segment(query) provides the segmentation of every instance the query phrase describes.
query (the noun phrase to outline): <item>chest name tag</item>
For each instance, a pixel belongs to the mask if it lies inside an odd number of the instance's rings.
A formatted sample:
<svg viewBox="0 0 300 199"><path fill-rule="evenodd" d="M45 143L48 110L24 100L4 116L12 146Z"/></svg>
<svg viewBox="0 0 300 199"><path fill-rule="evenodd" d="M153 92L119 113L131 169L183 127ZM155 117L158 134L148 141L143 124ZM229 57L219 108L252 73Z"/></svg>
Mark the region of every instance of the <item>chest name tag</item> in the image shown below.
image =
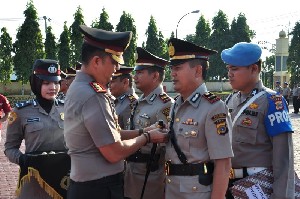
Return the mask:
<svg viewBox="0 0 300 199"><path fill-rule="evenodd" d="M40 120L40 118L28 118L27 121L28 123L35 122L39 122Z"/></svg>

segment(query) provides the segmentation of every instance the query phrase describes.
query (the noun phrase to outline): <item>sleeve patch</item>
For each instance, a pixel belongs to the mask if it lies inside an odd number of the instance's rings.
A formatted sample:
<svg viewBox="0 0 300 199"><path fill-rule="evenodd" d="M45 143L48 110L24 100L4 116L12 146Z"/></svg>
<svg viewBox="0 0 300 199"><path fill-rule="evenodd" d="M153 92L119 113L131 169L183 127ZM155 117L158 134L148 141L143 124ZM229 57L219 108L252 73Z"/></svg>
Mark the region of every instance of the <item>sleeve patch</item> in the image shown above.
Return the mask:
<svg viewBox="0 0 300 199"><path fill-rule="evenodd" d="M172 100L171 99L166 93L162 93L160 94L159 95L160 99L164 102L162 103L166 103Z"/></svg>
<svg viewBox="0 0 300 199"><path fill-rule="evenodd" d="M214 94L210 92L207 92L203 94L203 97L207 100L212 104L220 100L220 98L215 95Z"/></svg>
<svg viewBox="0 0 300 199"><path fill-rule="evenodd" d="M99 93L103 93L107 92L105 88L100 84L96 82L90 82L90 86L95 90L95 92Z"/></svg>
<svg viewBox="0 0 300 199"><path fill-rule="evenodd" d="M8 123L9 125L13 124L13 123L17 118L18 117L16 111L15 113L14 111L10 113L8 119Z"/></svg>

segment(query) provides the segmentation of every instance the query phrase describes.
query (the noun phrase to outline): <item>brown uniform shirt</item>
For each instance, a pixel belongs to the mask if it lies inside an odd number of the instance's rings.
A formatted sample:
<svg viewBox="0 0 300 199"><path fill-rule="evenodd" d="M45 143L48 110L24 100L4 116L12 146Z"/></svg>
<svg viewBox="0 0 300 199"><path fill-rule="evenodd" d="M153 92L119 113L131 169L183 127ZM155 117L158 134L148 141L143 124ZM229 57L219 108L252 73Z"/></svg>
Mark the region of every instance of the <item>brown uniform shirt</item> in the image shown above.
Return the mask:
<svg viewBox="0 0 300 199"><path fill-rule="evenodd" d="M253 167L273 167L274 176L273 193L273 198L294 198L294 163L293 150L292 133L284 133L271 137L266 133L265 119L268 110L269 104L266 94L263 94L245 109L241 115L239 116L234 125L232 131L232 144L234 155L232 159L232 168ZM254 95L251 93L245 97L239 92L237 92L229 99L227 104L232 118L233 119L246 102ZM269 93L276 94L275 92L263 86L261 80L257 84L255 89L253 90L254 94L263 90L267 91Z"/></svg>
<svg viewBox="0 0 300 199"><path fill-rule="evenodd" d="M141 95L138 100L138 104L136 108L133 120L135 129L145 128L146 127L157 122L159 120L163 120L166 125L168 121L169 112L171 105L174 101L164 92L161 85L155 89L147 96ZM125 196L134 199L139 199L141 194L142 189L146 172L146 163L127 162L124 185ZM147 182L147 186L144 195L144 199L153 199L154 195L156 199L162 199L164 196L164 182L165 178L164 165L164 161L165 147L159 143L155 154L160 154L159 169L152 172L151 171ZM151 149L154 144L148 144L139 150L144 154L150 154Z"/></svg>
<svg viewBox="0 0 300 199"><path fill-rule="evenodd" d="M208 94L206 86L203 82L184 102L180 96L177 99L172 109L175 109L174 125L173 126L176 138L179 146L187 158L188 163L199 163L211 161L218 159L228 158L233 156L230 140L230 133L227 127L226 121L228 116L225 104L218 98L209 98L213 95ZM192 176L179 176L172 175L167 176L166 185L166 199L191 199L197 198L206 199L210 198L211 192L211 185L205 186L198 183L198 175ZM175 150L171 142L168 141L166 153L166 160L170 160L172 164L182 164L179 159Z"/></svg>
<svg viewBox="0 0 300 199"><path fill-rule="evenodd" d="M129 127L129 120L133 106L136 101L138 98L138 97L133 88L132 88L120 96L116 98L115 102L115 106L116 112L118 116L118 122L120 126L121 129L128 129Z"/></svg>
<svg viewBox="0 0 300 199"><path fill-rule="evenodd" d="M68 91L68 94L65 100L65 129L64 133L67 146L68 146L71 159L71 169L70 178L77 182L81 182L95 180L107 176L122 172L124 168L124 162L120 161L113 164L108 162L100 152L99 147L114 143L121 139L117 122L117 117L111 95L97 83L93 83L92 77L82 72L77 71L77 74Z"/></svg>

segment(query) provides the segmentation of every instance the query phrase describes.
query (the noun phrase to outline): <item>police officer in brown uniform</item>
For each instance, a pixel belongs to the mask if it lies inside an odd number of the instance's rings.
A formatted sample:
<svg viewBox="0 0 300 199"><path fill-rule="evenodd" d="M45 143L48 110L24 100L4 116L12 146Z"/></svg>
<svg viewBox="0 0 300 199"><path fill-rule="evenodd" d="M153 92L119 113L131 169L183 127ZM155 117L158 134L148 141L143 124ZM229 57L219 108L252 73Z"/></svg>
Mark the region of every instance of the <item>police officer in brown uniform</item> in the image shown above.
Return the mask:
<svg viewBox="0 0 300 199"><path fill-rule="evenodd" d="M138 130L131 131L127 130L124 137L123 132L120 128L117 121L117 117L111 95L106 90L106 85L111 81L112 75L119 67L119 63L124 65L122 54L128 45L131 38L131 32L114 32L91 28L81 25L80 29L84 36L84 40L82 46L82 65L81 70L77 72L76 76L68 91L65 102L65 129L64 133L69 152L71 159L70 185L68 191L68 199L80 199L85 198L92 199L96 198L111 199L116 199L123 198L123 182L124 158L135 152L144 145L149 142L164 142L168 140L166 134L156 130L148 131L143 129L141 135ZM122 141L120 137L127 139Z"/></svg>
<svg viewBox="0 0 300 199"><path fill-rule="evenodd" d="M274 91L263 86L262 82L259 78L259 74L261 70L261 61L260 59L262 51L260 47L256 44L241 42L236 44L231 48L223 50L221 54L223 61L227 64L229 80L233 89L239 91L232 95L227 99L227 103L232 121L232 144L234 155L232 162L231 183L240 179L268 168L273 168L274 179L273 188L272 199L290 199L294 198L295 189L294 184L294 165L292 133L293 132L287 108L287 104L282 95ZM227 198L233 198L233 196L228 192Z"/></svg>
<svg viewBox="0 0 300 199"><path fill-rule="evenodd" d="M156 123L157 121L162 120L167 124L171 104L173 103L173 99L168 96L163 90L162 84L164 77L164 68L168 63L168 61L154 55L140 47L137 47L137 58L136 62L134 80L136 87L144 93L139 98L133 109L131 118L130 119L130 129L141 129ZM134 199L138 199L140 198L147 168L147 162L149 161L151 152L152 144L148 144L140 149L134 154L127 158L124 186L125 190L125 196ZM165 148L161 145L157 147L150 170L151 170L146 186L143 199L152 199L154 195L158 199L162 199L164 196L164 182L165 178L164 165L164 160Z"/></svg>
<svg viewBox="0 0 300 199"><path fill-rule="evenodd" d="M60 68L58 62L54 60L42 59L37 59L33 66L33 72L30 78L31 91L35 94L36 98L32 100L21 102L16 104L14 109L9 116L6 140L4 153L12 163L20 165L20 174L17 192L18 198L31 199L58 198L66 197L67 182L63 180L68 175L70 168L70 159L67 153L67 148L65 144L63 132L64 128L64 121L63 102L56 99L60 86ZM20 152L20 146L23 140L25 141L25 153ZM59 176L59 170L65 167L65 175ZM56 176L61 178L56 182ZM62 157L61 161L56 160ZM50 183L50 180L57 184Z"/></svg>
<svg viewBox="0 0 300 199"><path fill-rule="evenodd" d="M116 112L118 116L118 122L120 126L121 129L129 129L129 120L132 109L134 104L138 97L133 87L132 83L133 79L132 80L132 75L130 74L133 69L132 67L121 66L119 70L118 70L114 73L111 81L109 84L109 88L111 92L112 95L116 98L114 102L115 102L115 106Z"/></svg>
<svg viewBox="0 0 300 199"><path fill-rule="evenodd" d="M230 159L233 155L230 142L230 132L227 125L228 116L225 104L216 96L210 92L208 92L204 81L208 67L208 57L216 52L216 51L201 47L189 42L173 38L168 41L169 49L171 75L175 91L180 94L176 99L170 113L171 117L171 121L169 125L170 130L169 134L170 138L166 148L166 169L167 175L166 180L165 199L171 199L178 198L182 199L211 198L219 199L224 198L227 187L230 165Z"/></svg>

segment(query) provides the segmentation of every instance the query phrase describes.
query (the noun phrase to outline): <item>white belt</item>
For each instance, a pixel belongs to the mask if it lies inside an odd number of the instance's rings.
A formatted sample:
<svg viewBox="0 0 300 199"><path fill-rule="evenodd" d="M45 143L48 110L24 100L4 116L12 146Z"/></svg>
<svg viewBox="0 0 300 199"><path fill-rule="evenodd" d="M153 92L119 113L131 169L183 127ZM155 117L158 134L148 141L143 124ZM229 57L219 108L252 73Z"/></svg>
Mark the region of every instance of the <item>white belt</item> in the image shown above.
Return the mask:
<svg viewBox="0 0 300 199"><path fill-rule="evenodd" d="M247 169L247 173L248 175L252 175L263 170L268 169L265 167L248 167ZM233 179L238 178L244 178L245 176L243 174L243 169L233 169Z"/></svg>

